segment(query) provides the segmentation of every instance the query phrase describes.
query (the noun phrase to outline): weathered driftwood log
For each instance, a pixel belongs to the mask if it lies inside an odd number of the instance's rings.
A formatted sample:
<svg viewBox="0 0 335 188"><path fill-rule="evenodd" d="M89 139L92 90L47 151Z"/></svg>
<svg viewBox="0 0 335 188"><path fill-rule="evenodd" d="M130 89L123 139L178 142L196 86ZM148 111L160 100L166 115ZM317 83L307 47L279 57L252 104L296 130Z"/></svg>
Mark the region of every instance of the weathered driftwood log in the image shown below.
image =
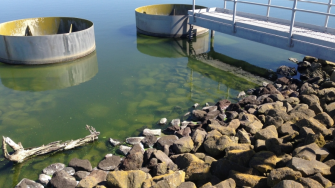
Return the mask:
<svg viewBox="0 0 335 188"><path fill-rule="evenodd" d="M3 145L2 150L3 148L4 157L8 160L15 162L20 163L29 158L36 156L59 151L72 149L76 147L81 146L89 142L91 142L97 139L100 132L97 132L93 127L86 125L86 129L88 129L89 130L91 134L83 138L81 138L76 140L72 140L61 143L61 141L58 141L50 143L46 145L43 145L39 147L31 148L26 148L25 150L20 142L17 144L12 140L8 137L3 137ZM7 143L14 151L15 152L10 155L7 150Z"/></svg>

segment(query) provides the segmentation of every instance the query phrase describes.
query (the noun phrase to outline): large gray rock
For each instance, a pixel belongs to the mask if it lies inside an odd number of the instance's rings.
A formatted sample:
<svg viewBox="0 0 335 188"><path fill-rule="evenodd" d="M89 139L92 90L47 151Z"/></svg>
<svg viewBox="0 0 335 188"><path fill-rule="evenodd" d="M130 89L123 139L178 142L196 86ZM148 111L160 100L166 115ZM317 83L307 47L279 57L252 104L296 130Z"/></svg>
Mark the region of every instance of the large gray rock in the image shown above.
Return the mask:
<svg viewBox="0 0 335 188"><path fill-rule="evenodd" d="M195 184L192 182L184 182L180 184L177 188L197 188Z"/></svg>
<svg viewBox="0 0 335 188"><path fill-rule="evenodd" d="M37 183L34 181L33 181L25 178L21 180L15 187L16 188L44 188L44 186L38 183Z"/></svg>
<svg viewBox="0 0 335 188"><path fill-rule="evenodd" d="M255 134L255 138L257 139L266 140L272 138L278 138L278 133L276 127L273 125L271 125L259 131Z"/></svg>
<svg viewBox="0 0 335 188"><path fill-rule="evenodd" d="M320 173L323 175L329 175L331 174L329 166L321 162L314 160L310 161L295 157L293 157L291 161L288 163L288 167L292 168L294 170L301 172L303 176L307 176L312 175L316 173Z"/></svg>
<svg viewBox="0 0 335 188"><path fill-rule="evenodd" d="M51 181L50 179L50 184L55 188L75 188L77 184L77 182L75 178L71 176L63 170L62 170L53 174Z"/></svg>
<svg viewBox="0 0 335 188"><path fill-rule="evenodd" d="M83 179L90 174L89 172L85 171L77 171L74 175L75 178L77 178L75 179L79 181Z"/></svg>
<svg viewBox="0 0 335 188"><path fill-rule="evenodd" d="M242 143L248 143L250 144L251 142L249 134L242 128L243 129L239 129L237 133L238 139L239 137L239 142Z"/></svg>
<svg viewBox="0 0 335 188"><path fill-rule="evenodd" d="M236 184L234 180L231 178L228 179L223 181L219 183L214 186L216 188L236 188Z"/></svg>
<svg viewBox="0 0 335 188"><path fill-rule="evenodd" d="M76 187L79 188L92 188L101 183L106 183L106 180L107 172L100 170L93 170L90 174L80 181Z"/></svg>
<svg viewBox="0 0 335 188"><path fill-rule="evenodd" d="M273 169L270 173L267 178L267 182L268 186L272 187L278 184L280 181L285 180L293 180L297 181L302 175L300 172L292 170L293 169L286 167L282 167L284 168Z"/></svg>
<svg viewBox="0 0 335 188"><path fill-rule="evenodd" d="M314 119L315 119L326 127L329 128L333 127L334 123L334 121L326 112L322 112L324 113L321 113L315 116Z"/></svg>
<svg viewBox="0 0 335 188"><path fill-rule="evenodd" d="M307 178L301 177L299 180L300 183L306 188L324 188L320 183L315 180L311 179L312 178Z"/></svg>
<svg viewBox="0 0 335 188"><path fill-rule="evenodd" d="M65 164L59 163L56 163L52 164L47 167L43 169L43 172L44 174L52 176L55 172L62 170L65 168Z"/></svg>
<svg viewBox="0 0 335 188"><path fill-rule="evenodd" d="M313 117L315 116L315 112L312 110L308 108L310 107L306 104L298 104L288 113L292 118L292 120L290 121L295 122L301 120L301 119Z"/></svg>
<svg viewBox="0 0 335 188"><path fill-rule="evenodd" d="M173 163L173 162L165 153L160 150L156 150L153 152L153 156L159 160L161 162L165 162L166 164Z"/></svg>
<svg viewBox="0 0 335 188"><path fill-rule="evenodd" d="M318 173L313 176L308 177L311 178L315 180L321 184L322 186L327 188L332 186L332 182L327 179L324 177L323 177L321 173Z"/></svg>
<svg viewBox="0 0 335 188"><path fill-rule="evenodd" d="M119 156L114 155L111 157L109 157L99 162L98 167L98 168L106 171L110 171L115 169L116 168L120 165L121 160Z"/></svg>
<svg viewBox="0 0 335 188"><path fill-rule="evenodd" d="M156 136L152 135L147 135L141 142L145 148L151 148L156 144L157 140L158 140Z"/></svg>
<svg viewBox="0 0 335 188"><path fill-rule="evenodd" d="M76 159L78 158L73 158L69 163L68 167L72 167L77 171L83 170L86 171L92 171L92 166L89 160L85 159L87 160Z"/></svg>
<svg viewBox="0 0 335 188"><path fill-rule="evenodd" d="M126 170L137 170L141 169L143 162L143 155L141 146L138 144L137 144L133 146L126 157L123 162L123 169Z"/></svg>
<svg viewBox="0 0 335 188"><path fill-rule="evenodd" d="M252 134L255 134L263 128L263 125L259 119L255 116L251 114L240 114L239 117L240 123L243 128L248 132Z"/></svg>
<svg viewBox="0 0 335 188"><path fill-rule="evenodd" d="M181 139L177 140L174 142L172 147L175 153L179 154L183 153L187 153L191 151L194 147L194 144L191 137L189 136L185 136L187 137L182 137Z"/></svg>
<svg viewBox="0 0 335 188"><path fill-rule="evenodd" d="M272 188L304 188L303 185L295 181L291 180L284 180L282 181L277 184Z"/></svg>
<svg viewBox="0 0 335 188"><path fill-rule="evenodd" d="M317 120L312 117L308 117L310 118L304 118L296 122L296 124L299 128L306 127L310 128L316 133L320 133L324 136L329 136L333 133Z"/></svg>
<svg viewBox="0 0 335 188"><path fill-rule="evenodd" d="M231 178L235 180L237 186L241 187L245 186L250 187L267 187L267 179L266 177L253 175L241 173L237 172L232 170L231 172L230 170L229 178Z"/></svg>
<svg viewBox="0 0 335 188"><path fill-rule="evenodd" d="M204 147L206 152L211 156L215 157L216 156L222 155L224 151L226 148L234 143L228 136L224 135L220 136L213 136L207 137L207 138L204 143Z"/></svg>
<svg viewBox="0 0 335 188"><path fill-rule="evenodd" d="M192 139L194 144L194 148L191 150L194 152L196 152L200 147L203 143L207 134L207 132L203 130L199 129L197 129L193 132Z"/></svg>
<svg viewBox="0 0 335 188"><path fill-rule="evenodd" d="M222 135L233 136L236 134L235 129L233 129L233 128L220 125L216 120L212 120L210 124L208 124L207 131L208 132L213 131L211 130L216 130L222 134Z"/></svg>
<svg viewBox="0 0 335 188"><path fill-rule="evenodd" d="M173 144L177 139L178 141L178 137L174 135L165 135L167 136L162 136L162 137L158 139L157 144L157 148L160 149L164 149L165 144L166 145L169 146L173 145Z"/></svg>
<svg viewBox="0 0 335 188"><path fill-rule="evenodd" d="M273 152L267 151L260 151L253 156L249 163L249 166L254 168L260 172L262 173L266 173L270 171L275 168L277 162L277 158L275 154Z"/></svg>

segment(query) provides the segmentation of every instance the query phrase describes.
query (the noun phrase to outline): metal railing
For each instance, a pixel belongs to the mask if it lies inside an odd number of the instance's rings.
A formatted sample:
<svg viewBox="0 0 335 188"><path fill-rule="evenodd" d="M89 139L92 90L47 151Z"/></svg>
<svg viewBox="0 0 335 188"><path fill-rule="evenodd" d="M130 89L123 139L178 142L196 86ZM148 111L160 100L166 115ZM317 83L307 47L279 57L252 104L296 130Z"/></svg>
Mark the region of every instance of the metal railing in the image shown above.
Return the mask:
<svg viewBox="0 0 335 188"><path fill-rule="evenodd" d="M327 31L329 16L335 17L335 14L331 14L330 12L332 6L335 6L335 4L332 4L333 0L329 0L329 2L327 3L313 1L305 0L291 0L289 1L294 1L293 3L293 7L291 8L282 6L272 5L271 4L271 0L268 0L268 4L258 3L248 1L238 0L224 0L224 9L226 9L227 1L229 2L233 2L233 21L232 19L233 26L233 30L235 33L236 19L236 11L237 3L241 3L255 5L263 6L267 7L267 11L266 16L269 20L270 10L271 7L276 8L290 10L292 11L290 26L289 35L289 44L291 47L292 43L292 35L294 27L295 17L297 11L311 13L315 14L324 15L326 16L324 25L325 31ZM297 7L297 3L298 1L308 3L319 4L328 6L327 13L302 9L298 9ZM194 2L194 0L193 0L193 4Z"/></svg>

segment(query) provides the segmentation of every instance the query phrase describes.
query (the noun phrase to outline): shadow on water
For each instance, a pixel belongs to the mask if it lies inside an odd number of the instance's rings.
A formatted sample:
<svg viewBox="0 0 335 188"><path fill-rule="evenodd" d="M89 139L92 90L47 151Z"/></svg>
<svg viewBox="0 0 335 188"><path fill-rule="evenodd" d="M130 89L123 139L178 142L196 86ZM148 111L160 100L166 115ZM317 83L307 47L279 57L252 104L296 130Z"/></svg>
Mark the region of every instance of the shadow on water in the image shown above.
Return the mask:
<svg viewBox="0 0 335 188"><path fill-rule="evenodd" d="M214 46L214 39L210 39L209 34L207 33L203 35L198 36L191 41L184 39L159 38L138 34L137 35L137 48L140 52L151 56L158 57L165 57L172 58L185 57L205 63L207 62L201 60L217 60L223 63L238 67L243 70L251 73L268 79L273 76L273 72L272 72L267 69L260 67L254 65L245 61L233 58L225 55L221 53L215 51Z"/></svg>
<svg viewBox="0 0 335 188"><path fill-rule="evenodd" d="M26 66L22 65L14 65L0 64L0 76L2 84L8 88L15 90L22 91L42 91L60 89L75 86L90 80L98 73L98 64L96 52L94 52L87 56L74 61L62 63L47 65Z"/></svg>

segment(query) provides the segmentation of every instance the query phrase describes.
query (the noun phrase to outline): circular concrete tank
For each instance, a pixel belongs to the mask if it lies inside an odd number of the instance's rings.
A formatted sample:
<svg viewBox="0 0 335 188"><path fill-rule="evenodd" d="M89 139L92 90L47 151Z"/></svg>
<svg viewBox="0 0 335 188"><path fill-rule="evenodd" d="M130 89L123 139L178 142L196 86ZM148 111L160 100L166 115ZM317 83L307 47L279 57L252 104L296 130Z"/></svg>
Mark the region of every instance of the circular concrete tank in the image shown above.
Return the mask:
<svg viewBox="0 0 335 188"><path fill-rule="evenodd" d="M135 9L136 23L137 31L142 34L161 37L176 37L174 38L182 37L186 37L189 33L190 27L188 23L188 10L192 10L192 5L180 4L160 4L158 5L152 5L140 7ZM193 30L195 35L200 35L208 32L208 29L200 27L194 25ZM196 6L195 9L202 9L207 7L200 6Z"/></svg>
<svg viewBox="0 0 335 188"><path fill-rule="evenodd" d="M2 23L0 25L0 62L11 64L24 64L28 65L35 64L47 64L73 60L87 55L95 51L95 45L94 26L92 22L84 19L67 17L41 17L39 18L33 18L18 20Z"/></svg>
<svg viewBox="0 0 335 188"><path fill-rule="evenodd" d="M61 89L74 86L88 81L94 77L98 72L98 64L96 52L94 52L84 57L70 62L54 64L44 65L43 66L37 65L26 66L22 65L14 65L0 64L0 73L1 83L6 87L14 90L25 91L43 91L50 90Z"/></svg>

